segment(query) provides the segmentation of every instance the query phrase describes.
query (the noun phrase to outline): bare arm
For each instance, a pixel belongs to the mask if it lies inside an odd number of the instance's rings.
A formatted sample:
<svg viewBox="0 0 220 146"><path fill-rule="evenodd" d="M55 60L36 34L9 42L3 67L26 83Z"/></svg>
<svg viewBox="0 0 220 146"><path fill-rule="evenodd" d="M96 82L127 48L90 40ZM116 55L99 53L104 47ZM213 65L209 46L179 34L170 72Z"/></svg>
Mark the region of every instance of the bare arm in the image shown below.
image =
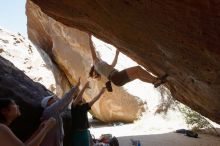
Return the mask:
<svg viewBox="0 0 220 146"><path fill-rule="evenodd" d="M2 123L0 126L0 133L1 145L6 146L39 146L42 141L47 133L55 124L55 119L49 119L45 124L45 126L37 133L36 134L31 140L27 140L29 141L24 143L19 139L14 135L14 134L8 127L3 125Z"/></svg>
<svg viewBox="0 0 220 146"><path fill-rule="evenodd" d="M82 101L82 96L84 92L89 86L89 81L86 82L86 83L76 98L73 102L73 104L72 102L73 106L77 105L78 104L81 99Z"/></svg>
<svg viewBox="0 0 220 146"><path fill-rule="evenodd" d="M116 53L113 61L111 65L113 68L114 68L117 63L119 52L116 48Z"/></svg>
<svg viewBox="0 0 220 146"><path fill-rule="evenodd" d="M25 145L21 140L17 138L14 134L6 125L0 124L0 133L1 145L6 146L25 146Z"/></svg>
<svg viewBox="0 0 220 146"><path fill-rule="evenodd" d="M90 40L89 41L91 53L92 55L93 63L94 65L95 61L99 60L98 59L95 51L95 48L94 48L91 36L90 34Z"/></svg>
<svg viewBox="0 0 220 146"><path fill-rule="evenodd" d="M103 87L97 96L96 96L88 103L90 107L98 100L105 91L105 89L107 88Z"/></svg>
<svg viewBox="0 0 220 146"><path fill-rule="evenodd" d="M55 126L56 122L57 121L53 118L48 119L47 121L43 122L39 128L30 139L29 139L24 143L28 146L39 146L48 132L49 132L51 128Z"/></svg>
<svg viewBox="0 0 220 146"><path fill-rule="evenodd" d="M53 112L60 112L64 110L62 109L64 109L68 106L72 99L74 93L77 92L78 89L80 84L80 77L77 83L75 87L74 85L63 97L63 98L58 101L54 103L50 106L49 106L47 110Z"/></svg>

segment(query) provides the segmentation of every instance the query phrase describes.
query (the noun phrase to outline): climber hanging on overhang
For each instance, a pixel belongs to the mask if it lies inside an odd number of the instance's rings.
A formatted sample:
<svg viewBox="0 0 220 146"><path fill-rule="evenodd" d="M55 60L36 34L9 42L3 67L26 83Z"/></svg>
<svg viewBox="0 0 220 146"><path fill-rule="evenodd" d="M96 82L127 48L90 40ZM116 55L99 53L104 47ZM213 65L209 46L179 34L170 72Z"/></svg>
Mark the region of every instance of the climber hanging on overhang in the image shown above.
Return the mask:
<svg viewBox="0 0 220 146"><path fill-rule="evenodd" d="M117 86L123 86L123 85L136 79L139 79L144 82L152 83L154 86L156 88L162 84L166 82L166 79L168 75L166 74L159 78L155 77L141 67L140 66L136 66L125 69L121 71L118 71L118 70L114 68L117 63L118 55L119 55L119 51L117 50L113 61L111 65L110 65L104 61L98 58L96 54L95 48L92 41L91 34L90 36L90 46L93 62L93 64L90 70L89 75L91 77L96 79L100 79L102 74L106 79L107 77L108 82L106 82L106 86L107 90L111 92L112 91L111 82L115 84Z"/></svg>

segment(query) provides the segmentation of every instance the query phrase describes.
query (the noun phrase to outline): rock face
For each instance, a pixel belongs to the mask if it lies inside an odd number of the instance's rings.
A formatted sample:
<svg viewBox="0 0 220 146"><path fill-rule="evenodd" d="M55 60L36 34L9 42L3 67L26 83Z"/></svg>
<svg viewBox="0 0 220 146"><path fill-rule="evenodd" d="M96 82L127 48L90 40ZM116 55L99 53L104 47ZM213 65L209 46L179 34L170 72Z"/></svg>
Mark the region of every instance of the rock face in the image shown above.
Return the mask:
<svg viewBox="0 0 220 146"><path fill-rule="evenodd" d="M60 23L49 17L41 11L39 7L32 2L28 0L26 7L26 12L28 19L28 35L31 41L36 45L42 47L53 59L58 65L68 78L68 79L73 85L80 76L83 85L88 79L88 75L90 68L90 64L92 63L90 50L89 47L89 38L88 34L84 32L74 28L68 27ZM137 98L129 94L124 90L120 88L113 86L114 92L110 93L106 92L100 100L98 100L92 108L92 114L97 118L101 120L106 122L115 121L120 121L131 122L138 118L144 109L144 103ZM90 86L92 90L86 90L84 98L88 101L92 98L97 95L100 89L104 86L106 81L98 81L90 79Z"/></svg>
<svg viewBox="0 0 220 146"><path fill-rule="evenodd" d="M77 28L86 32L90 32L99 38L116 46L123 52L145 67L150 69L153 73L159 76L163 75L165 72L169 74L169 80L167 84L173 94L174 98L189 106L193 109L199 112L205 116L219 123L220 123L220 69L220 46L219 41L220 37L219 0L190 1L186 0L181 1L175 0L171 1L167 0L163 1L155 0L156 1L144 0L130 1L126 0L110 1L93 1L87 0L75 1L77 0L70 1L66 0L62 1L56 0L31 0L41 8L43 12L58 21L70 27Z"/></svg>
<svg viewBox="0 0 220 146"><path fill-rule="evenodd" d="M16 135L17 135L23 140L27 139L38 126L40 121L39 120L41 116L42 109L40 107L40 102L42 98L43 97L50 94L46 91L48 91L45 87L40 84L36 82L34 82L28 77L20 70L15 67L12 63L0 56L0 64L1 68L0 73L0 96L1 98L6 97L4 98L9 97L13 98L20 107L22 115L17 119L15 121L13 125L12 123L12 130L13 128ZM24 131L25 128L25 133Z"/></svg>

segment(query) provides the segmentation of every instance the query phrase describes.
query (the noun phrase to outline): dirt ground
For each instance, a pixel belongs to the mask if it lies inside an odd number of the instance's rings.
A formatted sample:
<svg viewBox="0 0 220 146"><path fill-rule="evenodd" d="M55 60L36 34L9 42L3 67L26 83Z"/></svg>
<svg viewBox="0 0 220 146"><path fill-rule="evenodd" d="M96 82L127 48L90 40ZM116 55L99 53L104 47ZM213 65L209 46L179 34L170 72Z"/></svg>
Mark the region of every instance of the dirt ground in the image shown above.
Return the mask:
<svg viewBox="0 0 220 146"><path fill-rule="evenodd" d="M138 140L141 142L141 146L220 146L220 137L204 134L199 134L199 138L193 138L183 135L185 134L173 133L174 132L170 133L161 134L149 135L131 136L122 137L118 137L119 143L120 146L132 146L131 140L129 139Z"/></svg>

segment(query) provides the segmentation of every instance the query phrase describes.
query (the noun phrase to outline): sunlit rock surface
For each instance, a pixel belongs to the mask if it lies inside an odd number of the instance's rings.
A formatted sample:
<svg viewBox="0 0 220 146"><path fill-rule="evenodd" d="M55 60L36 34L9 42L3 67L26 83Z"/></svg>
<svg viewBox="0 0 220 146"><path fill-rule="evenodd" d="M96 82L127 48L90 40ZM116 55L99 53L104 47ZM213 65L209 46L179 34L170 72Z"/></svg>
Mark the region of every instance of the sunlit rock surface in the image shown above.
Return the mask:
<svg viewBox="0 0 220 146"><path fill-rule="evenodd" d="M17 34L1 29L0 32L0 55L6 59L12 62L15 66L21 70L33 80L42 84L48 89L53 92L61 96L65 90L65 86L63 87L61 82L55 80L57 80L56 78L62 78L61 75L60 75L55 78L55 77L52 71L55 70L56 74L61 74L59 70L57 68L51 61L47 54L43 52L39 53L37 49L30 41L26 39L18 33L19 34Z"/></svg>
<svg viewBox="0 0 220 146"><path fill-rule="evenodd" d="M104 86L106 81L102 80L102 81L93 80L88 78L88 75L92 61L91 58L91 54L89 48L89 38L88 34L82 31L72 28L66 26L60 23L49 17L42 12L39 7L30 1L28 1L26 7L26 12L28 19L28 35L30 39L35 45L39 46L47 52L53 59L58 65L68 78L68 79L73 85L80 76L83 85L86 81L86 80L90 80L90 85L91 89L86 91L84 97L88 102L92 98L97 95L100 89ZM120 121L131 122L138 118L141 114L144 109L144 103L137 98L129 94L121 88L113 86L114 92L110 93L106 92L103 96L92 108L92 114L96 117L103 121L107 122L112 121Z"/></svg>
<svg viewBox="0 0 220 146"><path fill-rule="evenodd" d="M156 1L147 0L127 1L129 0L107 1L76 0L70 1L66 0L62 1L56 0L31 0L41 7L43 12L60 22L71 27L77 28L86 32L90 32L101 39L116 46L123 52L145 67L150 69L155 75L162 76L166 71L170 76L167 85L170 89L175 99L176 99L189 106L203 115L219 123L220 123L220 69L220 42L219 44L220 37L219 0L190 1L186 0L181 1L175 0L171 1L167 0L163 1L155 0Z"/></svg>

